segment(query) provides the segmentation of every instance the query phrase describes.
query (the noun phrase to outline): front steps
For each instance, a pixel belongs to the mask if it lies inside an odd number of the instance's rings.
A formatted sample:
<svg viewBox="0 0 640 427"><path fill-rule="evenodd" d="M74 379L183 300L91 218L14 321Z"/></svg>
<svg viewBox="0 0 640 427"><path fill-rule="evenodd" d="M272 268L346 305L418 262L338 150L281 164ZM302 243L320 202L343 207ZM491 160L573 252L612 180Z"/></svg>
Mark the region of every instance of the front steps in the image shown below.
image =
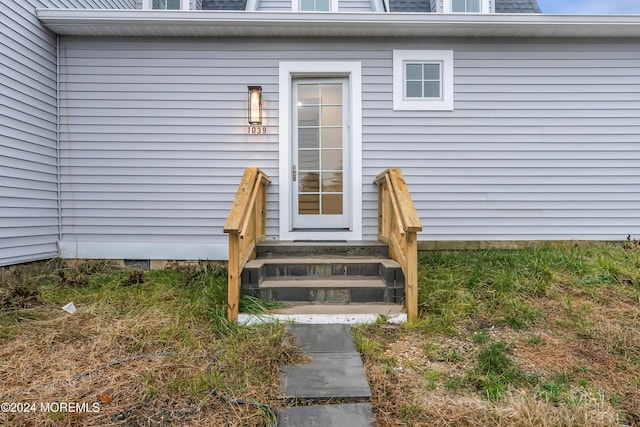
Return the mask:
<svg viewBox="0 0 640 427"><path fill-rule="evenodd" d="M241 293L267 300L301 304L355 304L368 303L399 304L404 301L404 276L398 263L388 258L388 247L378 242L271 242L257 246L257 259L249 261L243 270L241 280Z"/></svg>

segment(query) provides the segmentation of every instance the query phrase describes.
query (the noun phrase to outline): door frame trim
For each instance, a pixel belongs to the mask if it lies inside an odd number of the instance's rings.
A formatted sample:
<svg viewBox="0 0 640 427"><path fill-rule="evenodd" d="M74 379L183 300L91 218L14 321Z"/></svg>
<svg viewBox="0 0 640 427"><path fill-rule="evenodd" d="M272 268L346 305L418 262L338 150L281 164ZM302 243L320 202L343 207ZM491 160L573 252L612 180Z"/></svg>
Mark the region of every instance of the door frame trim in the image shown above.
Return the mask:
<svg viewBox="0 0 640 427"><path fill-rule="evenodd" d="M362 240L362 92L362 75L361 62L313 61L305 62L279 62L279 224L279 240ZM349 82L350 111L351 169L351 197L352 205L350 222L351 230L333 231L329 230L315 231L292 231L291 204L291 189L290 150L292 128L291 117L292 81L297 77L340 77L347 78Z"/></svg>

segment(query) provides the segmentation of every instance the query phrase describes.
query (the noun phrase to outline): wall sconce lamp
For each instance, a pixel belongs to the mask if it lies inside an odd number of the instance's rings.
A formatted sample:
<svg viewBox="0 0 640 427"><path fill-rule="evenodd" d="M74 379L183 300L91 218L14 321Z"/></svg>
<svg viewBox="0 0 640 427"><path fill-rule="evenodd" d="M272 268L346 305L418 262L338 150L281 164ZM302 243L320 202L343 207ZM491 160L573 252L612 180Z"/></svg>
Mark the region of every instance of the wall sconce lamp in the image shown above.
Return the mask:
<svg viewBox="0 0 640 427"><path fill-rule="evenodd" d="M248 86L248 123L251 125L262 125L262 86Z"/></svg>

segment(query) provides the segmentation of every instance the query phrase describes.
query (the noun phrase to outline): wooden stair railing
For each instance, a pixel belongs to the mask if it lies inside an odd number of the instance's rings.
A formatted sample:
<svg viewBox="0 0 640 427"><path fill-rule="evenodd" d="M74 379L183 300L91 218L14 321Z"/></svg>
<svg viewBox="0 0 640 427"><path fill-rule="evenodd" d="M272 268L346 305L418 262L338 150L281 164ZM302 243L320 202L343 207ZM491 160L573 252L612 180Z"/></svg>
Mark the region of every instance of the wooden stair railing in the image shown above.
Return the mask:
<svg viewBox="0 0 640 427"><path fill-rule="evenodd" d="M229 320L237 321L238 316L240 293L240 279L242 270L249 259L255 258L256 244L264 240L266 233L266 187L271 181L265 173L256 168L246 168L224 227L224 232L229 234L228 288L228 297L227 314Z"/></svg>
<svg viewBox="0 0 640 427"><path fill-rule="evenodd" d="M408 320L413 322L418 316L418 282L417 267L418 259L417 232L422 230L421 222L414 205L402 173L399 168L390 168L379 174L374 181L378 186L379 191L378 208L378 240L388 244L390 257L400 264L405 276L405 301Z"/></svg>

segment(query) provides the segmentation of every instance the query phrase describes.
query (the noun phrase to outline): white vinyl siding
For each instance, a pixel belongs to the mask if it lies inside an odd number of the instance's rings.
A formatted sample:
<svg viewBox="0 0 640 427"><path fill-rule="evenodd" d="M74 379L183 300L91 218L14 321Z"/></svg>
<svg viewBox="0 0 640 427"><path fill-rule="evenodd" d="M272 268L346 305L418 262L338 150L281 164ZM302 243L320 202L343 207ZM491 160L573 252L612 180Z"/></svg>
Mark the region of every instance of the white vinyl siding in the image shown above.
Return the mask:
<svg viewBox="0 0 640 427"><path fill-rule="evenodd" d="M0 266L49 258L57 255L58 221L56 148L56 36L43 28L35 16L36 8L48 7L63 8L132 8L135 0L3 0L0 4L0 33L2 37L0 44L0 120Z"/></svg>
<svg viewBox="0 0 640 427"><path fill-rule="evenodd" d="M196 39L131 40L64 38L65 50L61 146L63 240L73 248L78 241L99 249L107 243L141 244L137 257L150 257L142 243L212 245L226 248L227 241L222 229L244 167L260 167L273 179L267 197L267 235L270 240L278 237L278 67L280 61L358 61L362 63L363 92L363 239L376 239L377 193L373 181L376 174L389 167L402 167L424 226L420 240L501 240L624 239L627 234L640 235L640 144L640 54L634 41L568 43L558 40L534 42L428 42L428 49L454 51L456 111L393 111L392 57L394 49L422 49L426 43L409 40L371 43L334 40L324 42ZM256 84L263 86L267 135L247 135L246 86ZM211 257L211 253L201 252L199 258Z"/></svg>

